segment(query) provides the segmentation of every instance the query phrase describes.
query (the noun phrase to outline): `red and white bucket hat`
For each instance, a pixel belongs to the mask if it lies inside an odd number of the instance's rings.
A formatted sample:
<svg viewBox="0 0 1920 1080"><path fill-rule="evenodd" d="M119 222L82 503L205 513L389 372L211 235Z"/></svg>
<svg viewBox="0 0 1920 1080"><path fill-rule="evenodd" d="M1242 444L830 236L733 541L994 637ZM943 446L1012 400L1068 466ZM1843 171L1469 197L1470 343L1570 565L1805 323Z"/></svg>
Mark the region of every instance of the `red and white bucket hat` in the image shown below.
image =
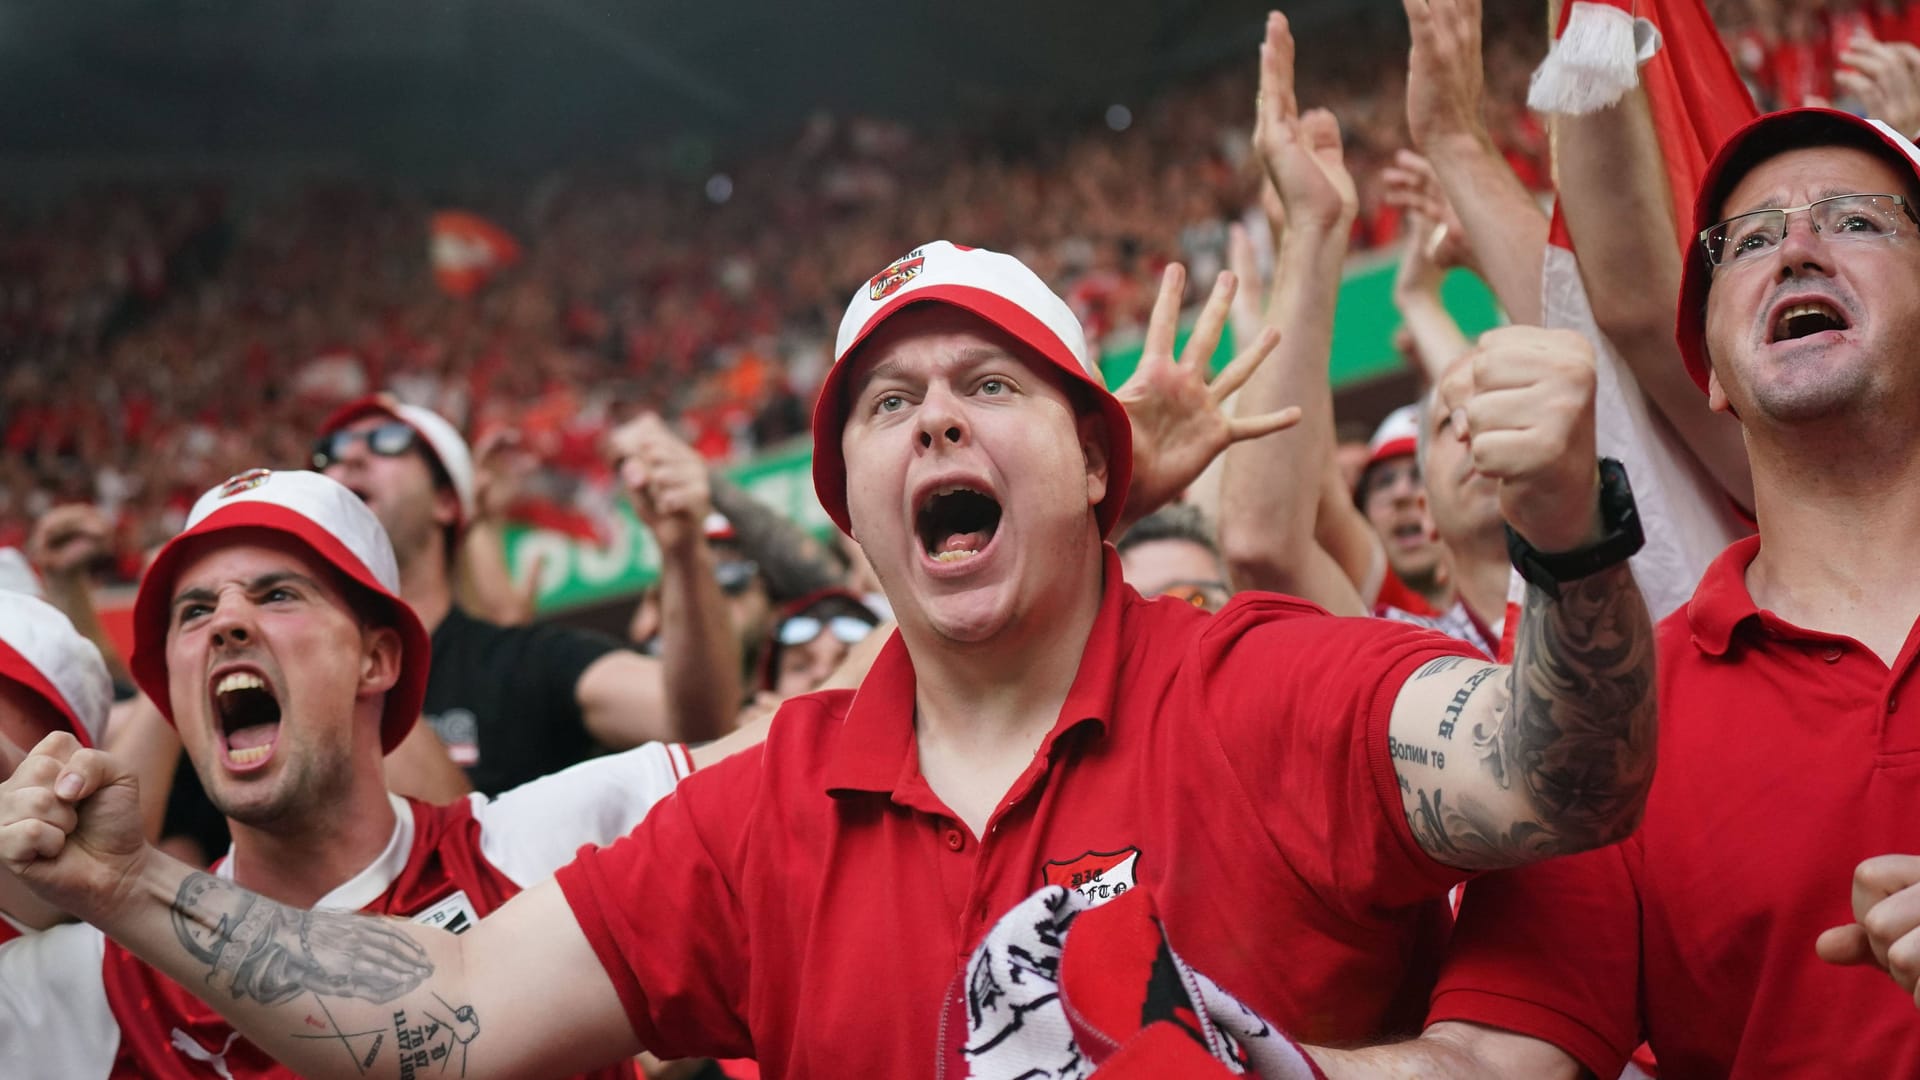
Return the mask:
<svg viewBox="0 0 1920 1080"><path fill-rule="evenodd" d="M105 664L96 646L76 630L65 614L44 601L18 592L0 590L0 677L28 687L65 718L68 728L85 747L97 746L104 731L113 698L112 683Z"/></svg>
<svg viewBox="0 0 1920 1080"><path fill-rule="evenodd" d="M432 410L402 403L388 393L376 393L360 398L340 407L322 423L320 436L329 435L366 416L386 416L406 424L422 438L446 474L457 497L460 515L456 528L464 528L475 516L476 484L475 469L470 448L453 424Z"/></svg>
<svg viewBox="0 0 1920 1080"><path fill-rule="evenodd" d="M1105 420L1109 438L1107 494L1094 510L1103 535L1109 534L1119 520L1131 476L1132 458L1131 429L1125 410L1106 387L1079 322L1068 305L1020 260L1005 254L938 241L921 245L890 264L856 290L837 333L834 363L822 385L813 418L813 473L818 499L834 523L851 536L852 530L846 497L846 464L841 452L841 436L849 408L847 383L855 351L883 322L910 305L929 302L944 303L972 313L1008 333L1086 389Z"/></svg>
<svg viewBox="0 0 1920 1080"><path fill-rule="evenodd" d="M1903 165L1920 185L1920 147L1885 123L1832 109L1808 107L1777 111L1760 116L1734 132L1715 154L1701 182L1695 199L1688 247L1683 259L1683 273L1676 322L1676 339L1690 376L1704 393L1708 390L1709 358L1705 336L1706 304L1714 273L1703 245L1694 236L1725 219L1722 202L1746 174L1762 162L1793 149L1823 146L1850 146L1877 153L1891 164Z"/></svg>
<svg viewBox="0 0 1920 1080"><path fill-rule="evenodd" d="M1369 442L1367 469L1389 458L1417 454L1421 406L1409 404L1395 409L1377 427Z"/></svg>
<svg viewBox="0 0 1920 1080"><path fill-rule="evenodd" d="M418 719L425 695L431 656L430 638L413 609L400 598L397 562L388 535L370 509L346 487L316 472L257 469L236 475L202 495L190 512L186 528L158 553L141 583L134 610L135 646L131 664L132 675L169 721L173 720L165 653L174 581L186 556L201 538L236 529L264 529L292 537L339 572L389 602L402 643L400 678L385 698L381 740L387 752L397 746Z"/></svg>

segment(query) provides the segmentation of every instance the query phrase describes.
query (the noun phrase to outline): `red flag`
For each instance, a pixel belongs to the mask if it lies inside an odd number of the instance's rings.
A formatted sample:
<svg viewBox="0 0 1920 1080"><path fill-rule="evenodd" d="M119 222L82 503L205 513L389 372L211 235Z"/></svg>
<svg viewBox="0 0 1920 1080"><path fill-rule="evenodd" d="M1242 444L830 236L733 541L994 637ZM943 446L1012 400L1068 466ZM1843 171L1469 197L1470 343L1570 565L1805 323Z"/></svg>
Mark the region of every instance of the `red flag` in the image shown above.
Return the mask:
<svg viewBox="0 0 1920 1080"><path fill-rule="evenodd" d="M1579 114L1612 106L1642 83L1661 146L1674 207L1675 241L1685 253L1695 190L1720 142L1758 112L1701 0L1575 0L1562 10L1557 41L1534 77L1528 104L1542 112ZM1633 562L1636 579L1656 620L1688 600L1706 566L1729 542L1750 530L1727 495L1658 414L1594 321L1563 217L1556 208L1543 273L1545 323L1577 330L1595 345L1597 364L1597 436L1600 453L1626 463L1646 527L1647 544ZM1502 651L1509 651L1519 613L1510 602ZM1510 601L1522 593L1517 577Z"/></svg>
<svg viewBox="0 0 1920 1080"><path fill-rule="evenodd" d="M430 254L436 279L441 288L450 295L463 298L473 295L497 272L515 264L521 256L521 246L507 231L484 218L466 211L453 210L434 213L431 220Z"/></svg>

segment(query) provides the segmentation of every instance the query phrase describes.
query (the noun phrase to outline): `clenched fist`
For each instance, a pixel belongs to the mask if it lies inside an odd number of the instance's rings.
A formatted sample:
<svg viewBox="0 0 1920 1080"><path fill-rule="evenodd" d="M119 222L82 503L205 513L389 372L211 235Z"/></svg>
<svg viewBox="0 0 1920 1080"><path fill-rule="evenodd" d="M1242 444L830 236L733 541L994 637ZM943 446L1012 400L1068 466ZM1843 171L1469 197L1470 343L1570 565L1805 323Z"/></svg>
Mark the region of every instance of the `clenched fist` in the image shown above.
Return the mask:
<svg viewBox="0 0 1920 1080"><path fill-rule="evenodd" d="M1452 415L1451 434L1467 438L1473 469L1497 482L1501 515L1530 545L1545 553L1571 551L1597 541L1602 533L1598 503L1599 476L1595 436L1595 360L1590 344L1576 332L1514 325L1487 332L1440 384L1441 405Z"/></svg>
<svg viewBox="0 0 1920 1080"><path fill-rule="evenodd" d="M701 537L705 519L711 508L711 492L706 463L697 451L671 431L660 417L650 412L622 425L609 435L609 450L637 513L663 548L673 549Z"/></svg>
<svg viewBox="0 0 1920 1080"><path fill-rule="evenodd" d="M124 766L102 751L82 748L73 735L61 731L43 739L0 787L0 866L16 874L44 900L88 920L117 908L136 881L147 849L142 836L137 783Z"/></svg>
<svg viewBox="0 0 1920 1080"><path fill-rule="evenodd" d="M1867 859L1855 869L1851 893L1851 906L1856 922L1824 930L1815 943L1819 956L1830 963L1846 965L1870 963L1886 971L1899 986L1920 1004L1920 856L1894 854Z"/></svg>

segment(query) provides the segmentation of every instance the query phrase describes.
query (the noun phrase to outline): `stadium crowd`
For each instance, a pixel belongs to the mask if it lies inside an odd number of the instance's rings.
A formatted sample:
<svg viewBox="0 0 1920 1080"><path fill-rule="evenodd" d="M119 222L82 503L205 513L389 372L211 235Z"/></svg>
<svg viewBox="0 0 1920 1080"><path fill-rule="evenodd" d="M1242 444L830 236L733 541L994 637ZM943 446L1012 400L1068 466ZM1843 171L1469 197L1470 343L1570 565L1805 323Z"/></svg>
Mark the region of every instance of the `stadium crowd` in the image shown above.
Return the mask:
<svg viewBox="0 0 1920 1080"><path fill-rule="evenodd" d="M470 194L464 208L506 227L520 247L470 292L435 283L424 196L345 181L272 193L125 187L14 215L0 265L0 1074L23 1077L380 1075L1187 1077L1913 1075L1920 1065L1920 860L1909 827L1920 591L1894 538L1920 525L1920 146L1920 2L1620 0L1570 4L1555 27L1518 0L1407 0L1405 68L1358 47L1318 54L1272 13L1252 61L1091 130L924 133L875 119L818 119L784 145L740 155L720 188L599 165ZM540 621L500 539L520 500L600 513L619 498L654 536L661 569L621 640ZM1399 259L1393 297L1419 396L1343 447L1327 363L1343 269L1375 248ZM806 434L831 538L810 533L727 481L721 467ZM1439 298L1456 267L1482 278L1511 323L1470 338ZM138 582L128 654L102 630L95 596L110 582ZM1097 360L1120 344L1142 355L1125 384L1106 387Z"/></svg>

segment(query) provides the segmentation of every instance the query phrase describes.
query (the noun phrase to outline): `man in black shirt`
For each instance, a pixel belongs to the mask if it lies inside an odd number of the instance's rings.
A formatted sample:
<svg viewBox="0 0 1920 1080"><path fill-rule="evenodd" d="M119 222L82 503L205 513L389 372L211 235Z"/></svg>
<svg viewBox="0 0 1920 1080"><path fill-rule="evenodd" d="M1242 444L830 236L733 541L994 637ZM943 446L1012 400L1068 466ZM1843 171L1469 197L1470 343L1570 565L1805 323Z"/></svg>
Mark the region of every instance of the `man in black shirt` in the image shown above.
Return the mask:
<svg viewBox="0 0 1920 1080"><path fill-rule="evenodd" d="M344 406L324 423L312 464L362 497L388 530L398 556L402 594L432 633L433 656L424 715L477 791L491 795L588 757L596 743L618 750L647 741L698 741L722 734L731 725L740 697L736 648L701 525L709 503L704 462L684 460L656 417L635 423L620 432L621 478L661 549L666 642L658 660L624 648L611 638L557 626L506 627L484 622L459 609L453 602L453 562L457 539L474 514L474 470L470 450L450 423L430 411L378 394Z"/></svg>

